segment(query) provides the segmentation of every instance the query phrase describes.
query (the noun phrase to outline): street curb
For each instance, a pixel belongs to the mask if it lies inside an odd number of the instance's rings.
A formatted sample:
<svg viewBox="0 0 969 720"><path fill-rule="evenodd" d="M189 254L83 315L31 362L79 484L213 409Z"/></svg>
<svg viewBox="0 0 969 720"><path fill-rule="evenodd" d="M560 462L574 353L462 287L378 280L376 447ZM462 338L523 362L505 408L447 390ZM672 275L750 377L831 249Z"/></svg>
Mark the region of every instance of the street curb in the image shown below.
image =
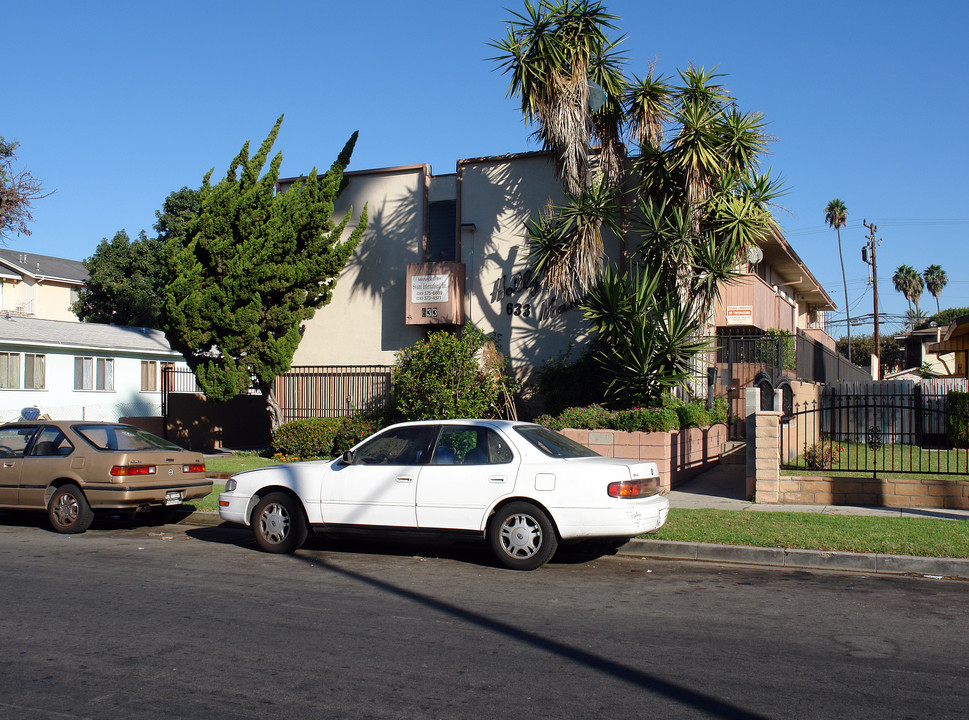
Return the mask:
<svg viewBox="0 0 969 720"><path fill-rule="evenodd" d="M969 559L957 558L938 558L786 548L773 548L670 541L633 539L619 549L616 554L626 556L742 564L748 564L807 569L817 569L887 574L912 574L969 579Z"/></svg>
<svg viewBox="0 0 969 720"><path fill-rule="evenodd" d="M953 558L936 558L852 552L728 545L704 543L633 539L618 549L617 554L621 556L755 565L807 569L817 569L885 574L912 574L969 579L969 559ZM195 511L182 517L179 522L186 525L217 526L223 522L217 512Z"/></svg>

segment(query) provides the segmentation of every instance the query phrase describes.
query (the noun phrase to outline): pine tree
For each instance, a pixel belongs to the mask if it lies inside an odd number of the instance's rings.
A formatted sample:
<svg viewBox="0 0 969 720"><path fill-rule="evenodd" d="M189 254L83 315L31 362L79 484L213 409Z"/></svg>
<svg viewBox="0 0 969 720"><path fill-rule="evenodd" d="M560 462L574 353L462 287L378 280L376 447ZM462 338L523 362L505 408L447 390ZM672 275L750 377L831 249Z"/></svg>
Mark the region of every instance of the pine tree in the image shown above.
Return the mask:
<svg viewBox="0 0 969 720"><path fill-rule="evenodd" d="M282 155L273 157L267 173L259 178L279 130L282 115L256 154L250 159L247 141L222 181L211 186L211 171L204 177L199 214L189 225L184 244L176 238L171 249L171 278L165 305L165 333L172 347L183 355L208 398L226 401L254 385L267 399L274 429L278 423L278 410L271 391L276 377L289 369L302 335L302 324L331 299L336 280L349 259L367 225L366 207L346 240L340 241L351 217L352 208L338 224L333 221L334 202L345 185L343 177L358 135L354 133L328 172L319 178L315 169L285 192L275 192Z"/></svg>

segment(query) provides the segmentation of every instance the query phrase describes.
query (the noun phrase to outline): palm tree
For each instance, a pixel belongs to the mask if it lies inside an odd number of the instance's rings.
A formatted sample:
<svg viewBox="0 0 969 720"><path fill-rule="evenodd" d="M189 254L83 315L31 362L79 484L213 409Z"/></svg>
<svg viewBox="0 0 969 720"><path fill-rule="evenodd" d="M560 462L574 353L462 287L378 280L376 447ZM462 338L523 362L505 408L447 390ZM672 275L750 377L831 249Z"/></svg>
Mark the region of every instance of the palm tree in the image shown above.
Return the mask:
<svg viewBox="0 0 969 720"><path fill-rule="evenodd" d="M937 264L933 264L926 268L923 275L925 286L936 300L937 306L937 313L940 312L939 296L947 283L947 275L941 266Z"/></svg>
<svg viewBox="0 0 969 720"><path fill-rule="evenodd" d="M909 308L908 318L912 329L915 329L915 321L922 316L918 306L921 294L924 288L924 283L922 278L916 270L911 266L903 264L897 268L892 278L895 289L903 294L908 302Z"/></svg>
<svg viewBox="0 0 969 720"><path fill-rule="evenodd" d="M539 125L536 133L545 148L555 154L560 177L569 192L579 195L589 179L588 149L593 130L592 110L589 104L590 79L600 85L608 97L622 97L625 82L618 68L621 58L614 50L623 39L612 42L607 39L606 30L616 29L612 22L617 17L606 12L601 2L586 0L542 0L536 5L526 0L524 13L511 12L515 19L507 22L505 38L489 43L501 53L493 59L512 77L507 95L520 97L522 112L527 122Z"/></svg>
<svg viewBox="0 0 969 720"><path fill-rule="evenodd" d="M840 228L845 226L848 214L845 204L841 200L836 198L829 202L825 210L825 222L836 230L838 240L839 256L841 264L845 297L846 325L847 329L848 351L848 359L851 361L850 310L847 289L846 279L840 235Z"/></svg>
<svg viewBox="0 0 969 720"><path fill-rule="evenodd" d="M619 68L622 59L616 48L625 37L610 42L605 32L614 29L615 16L607 13L601 2L586 0L541 0L537 5L526 0L524 13L512 12L513 19L506 24L507 36L489 44L500 52L494 59L511 77L507 95L519 97L526 122L537 124L536 135L554 156L558 174L569 198L582 198L590 193L600 200L603 192L612 190L619 182L622 158L620 125L626 81ZM554 291L569 300L577 300L601 277L603 255L600 236L594 215L572 233L547 238L543 248L553 250L544 260L554 271L545 280ZM602 178L596 179L591 169L589 147L593 137L602 144L598 165ZM595 111L589 103L590 82L603 89L607 101Z"/></svg>
<svg viewBox="0 0 969 720"><path fill-rule="evenodd" d="M909 266L905 265L901 265L896 270L892 278L894 289L902 294L908 302L908 310L912 311L911 300L909 293L910 275L908 271L913 269Z"/></svg>

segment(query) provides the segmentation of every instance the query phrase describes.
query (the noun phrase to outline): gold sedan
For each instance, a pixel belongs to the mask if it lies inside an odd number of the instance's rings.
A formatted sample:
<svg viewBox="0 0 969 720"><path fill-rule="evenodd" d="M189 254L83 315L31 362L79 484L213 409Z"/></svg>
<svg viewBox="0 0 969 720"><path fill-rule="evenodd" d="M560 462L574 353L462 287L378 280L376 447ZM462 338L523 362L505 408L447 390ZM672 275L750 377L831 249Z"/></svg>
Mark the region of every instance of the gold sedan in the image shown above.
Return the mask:
<svg viewBox="0 0 969 720"><path fill-rule="evenodd" d="M53 528L60 533L82 533L89 527L96 511L151 513L160 518L169 517L185 501L206 496L211 490L213 481L207 478L202 453L188 450L136 427L118 423L37 420L33 422L16 422L0 426L0 507L9 509L46 510Z"/></svg>

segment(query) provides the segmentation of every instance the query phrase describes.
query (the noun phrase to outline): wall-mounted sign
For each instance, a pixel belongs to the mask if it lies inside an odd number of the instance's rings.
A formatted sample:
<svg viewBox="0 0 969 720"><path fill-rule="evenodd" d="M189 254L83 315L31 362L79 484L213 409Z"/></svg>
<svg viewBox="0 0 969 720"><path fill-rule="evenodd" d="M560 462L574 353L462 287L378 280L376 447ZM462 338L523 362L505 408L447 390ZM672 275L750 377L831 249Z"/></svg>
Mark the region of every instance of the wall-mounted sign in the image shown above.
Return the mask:
<svg viewBox="0 0 969 720"><path fill-rule="evenodd" d="M542 300L537 298L540 288L536 281L527 282L523 273L519 272L512 275L510 283L505 275L494 282L490 299L492 303L502 303L506 314L511 316L528 318L533 317L540 321L559 315L575 306L573 303L557 302L555 296Z"/></svg>
<svg viewBox="0 0 969 720"><path fill-rule="evenodd" d="M726 306L726 325L753 325L753 310L752 306Z"/></svg>
<svg viewBox="0 0 969 720"><path fill-rule="evenodd" d="M462 325L465 320L464 288L465 284L465 266L461 263L453 262L409 263L406 268L405 324L443 324Z"/></svg>
<svg viewBox="0 0 969 720"><path fill-rule="evenodd" d="M410 302L417 304L440 303L448 301L450 280L450 274L440 274L438 275L415 275L410 278Z"/></svg>

